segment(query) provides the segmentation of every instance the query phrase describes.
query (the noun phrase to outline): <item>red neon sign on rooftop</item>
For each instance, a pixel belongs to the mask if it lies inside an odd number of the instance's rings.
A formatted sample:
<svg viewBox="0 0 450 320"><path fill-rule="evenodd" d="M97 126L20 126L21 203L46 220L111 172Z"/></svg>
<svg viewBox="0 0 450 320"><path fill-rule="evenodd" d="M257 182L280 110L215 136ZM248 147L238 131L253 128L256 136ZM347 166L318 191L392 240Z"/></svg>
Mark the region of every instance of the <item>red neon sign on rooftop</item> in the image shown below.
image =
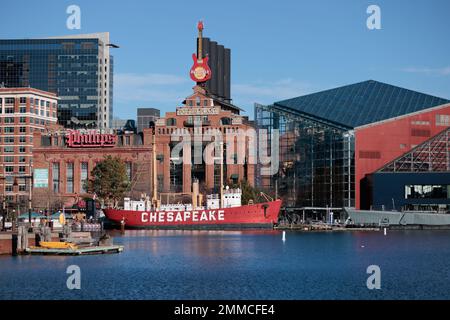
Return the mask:
<svg viewBox="0 0 450 320"><path fill-rule="evenodd" d="M104 134L93 132L82 133L76 130L70 130L66 136L66 142L68 147L114 147L117 141L117 136L113 134Z"/></svg>

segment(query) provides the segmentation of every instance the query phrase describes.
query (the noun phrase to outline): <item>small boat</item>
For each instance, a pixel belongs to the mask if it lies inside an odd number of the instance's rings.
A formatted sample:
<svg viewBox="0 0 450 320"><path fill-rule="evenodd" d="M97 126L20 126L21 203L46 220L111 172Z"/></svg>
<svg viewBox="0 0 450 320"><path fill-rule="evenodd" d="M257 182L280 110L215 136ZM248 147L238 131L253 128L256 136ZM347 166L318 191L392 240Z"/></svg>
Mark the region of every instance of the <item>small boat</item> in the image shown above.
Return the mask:
<svg viewBox="0 0 450 320"><path fill-rule="evenodd" d="M78 248L75 244L68 242L41 242L39 243L42 248L51 249L74 249L74 250Z"/></svg>

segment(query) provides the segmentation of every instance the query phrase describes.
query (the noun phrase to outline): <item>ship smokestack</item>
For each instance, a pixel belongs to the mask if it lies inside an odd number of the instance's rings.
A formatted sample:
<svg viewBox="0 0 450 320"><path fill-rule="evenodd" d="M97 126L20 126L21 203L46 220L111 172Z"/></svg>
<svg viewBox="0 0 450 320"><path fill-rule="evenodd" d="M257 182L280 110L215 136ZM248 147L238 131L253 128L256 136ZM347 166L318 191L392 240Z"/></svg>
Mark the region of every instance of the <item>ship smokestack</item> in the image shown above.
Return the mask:
<svg viewBox="0 0 450 320"><path fill-rule="evenodd" d="M194 211L198 206L199 202L199 181L196 179L194 179L192 186L192 203Z"/></svg>

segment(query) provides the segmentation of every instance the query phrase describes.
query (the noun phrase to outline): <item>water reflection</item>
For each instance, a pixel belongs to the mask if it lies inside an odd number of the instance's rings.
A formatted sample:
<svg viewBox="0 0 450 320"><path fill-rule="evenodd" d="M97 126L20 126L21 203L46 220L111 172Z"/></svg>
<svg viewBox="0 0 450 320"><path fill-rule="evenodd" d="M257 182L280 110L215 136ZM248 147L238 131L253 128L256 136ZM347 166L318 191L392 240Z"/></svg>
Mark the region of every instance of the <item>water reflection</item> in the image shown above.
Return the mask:
<svg viewBox="0 0 450 320"><path fill-rule="evenodd" d="M447 271L450 267L450 231L417 231L401 232L389 231L386 237L382 232L360 232L320 233L288 232L284 243L280 231L210 231L180 230L131 230L122 235L114 230L111 234L115 242L125 245L125 250L122 254L67 257L36 256L0 257L0 299L244 299L419 299L450 299L450 276ZM371 264L380 265L382 272L382 290L376 292L368 290L365 285L367 278L366 269ZM79 265L82 271L82 290L68 291L65 284L67 279L66 268L72 264Z"/></svg>

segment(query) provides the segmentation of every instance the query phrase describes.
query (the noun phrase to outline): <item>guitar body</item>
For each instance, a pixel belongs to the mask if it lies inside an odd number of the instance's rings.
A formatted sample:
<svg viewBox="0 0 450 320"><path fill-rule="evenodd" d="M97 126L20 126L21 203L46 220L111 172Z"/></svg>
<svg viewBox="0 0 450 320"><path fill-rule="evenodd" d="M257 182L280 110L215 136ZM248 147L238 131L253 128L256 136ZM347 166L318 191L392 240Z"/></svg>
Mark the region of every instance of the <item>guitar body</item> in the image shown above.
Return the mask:
<svg viewBox="0 0 450 320"><path fill-rule="evenodd" d="M211 79L211 70L208 64L208 57L203 57L205 58L198 59L196 54L194 53L192 56L194 64L193 65L190 70L190 76L193 81L198 82L205 82Z"/></svg>

